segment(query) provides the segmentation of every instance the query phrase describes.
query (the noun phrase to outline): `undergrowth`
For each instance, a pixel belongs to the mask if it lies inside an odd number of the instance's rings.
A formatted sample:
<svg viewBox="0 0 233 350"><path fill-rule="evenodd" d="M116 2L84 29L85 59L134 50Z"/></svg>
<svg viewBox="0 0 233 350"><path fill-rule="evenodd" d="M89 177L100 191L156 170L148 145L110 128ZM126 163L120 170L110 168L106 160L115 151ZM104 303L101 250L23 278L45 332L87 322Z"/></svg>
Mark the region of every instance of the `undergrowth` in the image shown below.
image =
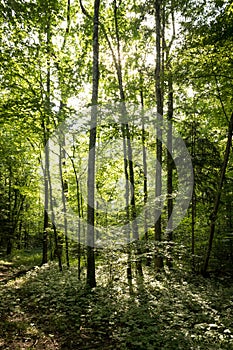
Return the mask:
<svg viewBox="0 0 233 350"><path fill-rule="evenodd" d="M205 279L198 276L191 276L183 271L173 272L168 271L156 275L150 270L146 270L143 281L134 278L131 291L126 282L124 271L118 265L118 276L113 280L107 280L105 267L99 267L98 274L99 285L91 291L86 289L84 280L79 281L77 277L77 269L73 267L60 273L56 264L49 264L42 267L37 267L19 279L10 281L1 288L1 341L4 349L17 349L17 347L8 347L9 343L13 346L15 337L25 338L25 334L44 334L55 340L56 349L101 349L170 350L185 349L189 350L216 349L228 350L233 349L233 323L232 314L233 306L232 297L233 287L230 279ZM33 348L37 349L36 344Z"/></svg>

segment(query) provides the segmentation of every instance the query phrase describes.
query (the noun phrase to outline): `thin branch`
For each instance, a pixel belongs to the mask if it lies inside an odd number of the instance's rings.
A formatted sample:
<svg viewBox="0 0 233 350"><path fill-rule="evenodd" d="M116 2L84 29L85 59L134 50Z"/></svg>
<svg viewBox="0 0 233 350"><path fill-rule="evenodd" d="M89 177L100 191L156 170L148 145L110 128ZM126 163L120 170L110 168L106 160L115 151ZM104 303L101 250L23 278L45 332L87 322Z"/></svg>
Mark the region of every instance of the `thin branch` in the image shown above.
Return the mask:
<svg viewBox="0 0 233 350"><path fill-rule="evenodd" d="M82 2L82 0L79 0L80 6L82 11L85 16L92 20L92 17L91 16L85 8Z"/></svg>
<svg viewBox="0 0 233 350"><path fill-rule="evenodd" d="M216 85L218 95L218 99L219 98L222 109L228 123L229 123L229 119L225 110L225 109L222 99L220 91L218 82L217 77L214 71L214 67L212 59L211 58L212 70L214 77Z"/></svg>
<svg viewBox="0 0 233 350"><path fill-rule="evenodd" d="M67 39L68 33L69 35L70 27L70 22L71 24L70 15L70 9L71 7L70 0L67 0L67 24L64 37L63 43L61 49L61 51L63 51L65 47Z"/></svg>
<svg viewBox="0 0 233 350"><path fill-rule="evenodd" d="M108 45L111 52L115 68L116 68L117 74L119 74L119 67L116 55L115 55L111 42L109 38L106 30L104 26L104 24L99 21L100 28L102 29L104 35ZM80 6L82 11L85 16L92 20L92 18L90 14L88 12L83 5L82 0L79 0Z"/></svg>

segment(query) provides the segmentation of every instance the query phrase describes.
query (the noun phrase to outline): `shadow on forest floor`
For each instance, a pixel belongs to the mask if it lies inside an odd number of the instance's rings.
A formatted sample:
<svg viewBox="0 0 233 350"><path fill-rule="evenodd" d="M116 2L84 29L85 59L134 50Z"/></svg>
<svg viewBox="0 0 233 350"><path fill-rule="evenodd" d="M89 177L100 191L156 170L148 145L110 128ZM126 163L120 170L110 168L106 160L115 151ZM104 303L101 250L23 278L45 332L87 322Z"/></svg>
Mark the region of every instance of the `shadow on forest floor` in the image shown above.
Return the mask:
<svg viewBox="0 0 233 350"><path fill-rule="evenodd" d="M8 262L3 260L0 260L0 283L4 282L8 282L11 278L12 272L12 264L13 266L12 262Z"/></svg>
<svg viewBox="0 0 233 350"><path fill-rule="evenodd" d="M28 314L21 306L21 301L18 294L20 287L19 277L25 275L30 269L16 267L13 262L8 262L4 260L0 260L0 293L1 298L0 309L0 349L5 350L34 349L42 350L43 349L59 349L55 341L43 333L43 331L37 329L32 321L32 315Z"/></svg>
<svg viewBox="0 0 233 350"><path fill-rule="evenodd" d="M76 268L61 272L57 271L57 266L52 264L30 270L22 277L10 280L6 283L1 283L1 295L0 310L1 314L0 329L0 349L52 349L71 350L80 349L97 349L168 350L185 349L190 350L233 349L233 330L232 299L233 285L230 279L213 279L206 280L200 277L191 277L182 272L154 276L151 272L145 273L144 283L137 284L137 281L133 281L133 294L130 295L128 286L123 276L119 276L112 284L105 280L103 270L99 271L100 286L89 292L85 288L84 282L78 281ZM1 269L6 279L6 266Z"/></svg>

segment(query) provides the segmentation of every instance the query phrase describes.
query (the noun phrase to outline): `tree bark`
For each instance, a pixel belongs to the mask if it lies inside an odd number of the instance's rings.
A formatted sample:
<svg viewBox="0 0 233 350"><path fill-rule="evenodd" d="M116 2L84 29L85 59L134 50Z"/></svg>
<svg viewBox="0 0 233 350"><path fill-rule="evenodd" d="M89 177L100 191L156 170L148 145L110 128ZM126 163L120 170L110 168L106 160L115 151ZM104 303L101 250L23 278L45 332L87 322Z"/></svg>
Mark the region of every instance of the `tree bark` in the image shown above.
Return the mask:
<svg viewBox="0 0 233 350"><path fill-rule="evenodd" d="M44 208L44 217L43 240L43 245L42 264L48 263L48 233L49 219L48 215L49 199L49 181L48 177L49 157L49 147L45 146L48 140L48 134L47 125L49 125L50 101L50 74L51 76L50 58L51 33L50 15L49 13L47 21L47 26L46 30L47 40L46 44L47 46L47 67L46 88L45 111L44 119L42 121L42 125L44 136L45 157L44 180L44 203L45 201Z"/></svg>
<svg viewBox="0 0 233 350"><path fill-rule="evenodd" d="M172 218L173 206L173 169L172 148L173 144L172 143L172 137L173 129L172 125L173 115L173 88L172 73L170 70L168 73L168 114L167 121L168 119L167 142L167 208L168 224L167 228L168 250L168 254L167 263L170 268L172 267L171 249L171 245L169 245L173 238L173 222Z"/></svg>
<svg viewBox="0 0 233 350"><path fill-rule="evenodd" d="M49 190L50 205L52 224L52 226L54 234L55 250L57 258L58 258L59 270L62 271L62 248L59 244L57 231L55 223L55 217L53 203L53 191L51 177L50 173L49 154L48 157L47 171ZM48 151L49 153L49 150Z"/></svg>
<svg viewBox="0 0 233 350"><path fill-rule="evenodd" d="M139 238L138 226L136 220L137 213L136 213L135 190L134 172L133 163L133 155L131 141L131 137L128 123L124 123L126 124L122 124L122 133L123 139L126 138L127 154L127 162L129 169L129 178L131 185L130 190L131 188L131 204L130 202L132 226L133 237L136 242L137 247L136 247L138 255L141 255L141 250L138 244ZM125 103L125 94L123 85L122 70L121 58L120 49L120 41L118 25L117 7L116 0L114 0L114 12L115 28L117 44L117 59L113 57L117 73L120 95L120 99L122 103L122 116L127 118L127 111ZM138 257L136 262L136 266L137 272L139 276L143 276L142 266L140 257Z"/></svg>
<svg viewBox="0 0 233 350"><path fill-rule="evenodd" d="M194 164L193 165L193 175L194 179L193 190L191 206L192 216L192 224L191 222L192 228L191 244L192 264L192 270L194 273L196 268L195 263L195 235L196 215L196 190L196 184L195 173L196 175ZM192 123L192 159L195 159L196 155L196 124L195 119Z"/></svg>
<svg viewBox="0 0 233 350"><path fill-rule="evenodd" d="M129 201L129 186L128 179L129 181L128 169L127 150L125 134L124 126L122 125L123 145L124 165L124 171L126 183L125 190L126 213L126 223L127 225L130 221ZM127 227L127 233L126 231L127 237L127 277L128 283L131 287L132 283L132 274L131 255L130 235L130 231Z"/></svg>
<svg viewBox="0 0 233 350"><path fill-rule="evenodd" d="M142 111L142 116L141 120L142 126L142 148L143 168L143 191L144 195L143 197L144 207L146 208L147 203L148 199L148 187L147 183L148 183L147 162L147 152L145 143L146 139L145 127L144 112L144 97L143 84L143 80L141 72L140 73L140 96ZM144 227L146 246L146 251L147 255L146 260L146 265L149 266L151 265L151 259L149 255L149 249L148 245L149 241L148 234L148 214L147 209L145 210Z"/></svg>
<svg viewBox="0 0 233 350"><path fill-rule="evenodd" d="M49 219L48 215L49 203L49 186L48 171L49 157L48 152L49 152L48 148L48 144L46 147L46 142L47 138L45 135L46 135L45 126L44 125L44 137L45 153L45 157L44 178L44 215L43 230L42 259L42 265L48 262L48 233Z"/></svg>
<svg viewBox="0 0 233 350"><path fill-rule="evenodd" d="M75 176L76 186L77 205L78 213L78 278L80 281L81 277L81 222L80 222L83 217L82 204L82 200L80 188L80 183L74 161L75 155L75 145L73 148L73 154L71 158L68 154L70 160L72 164L73 171Z"/></svg>
<svg viewBox="0 0 233 350"><path fill-rule="evenodd" d="M157 201L155 211L155 217L158 218L155 224L155 239L156 243L161 242L162 229L161 228L161 206L162 184L162 140L163 108L162 84L161 71L161 8L161 0L155 0L155 9L156 31L156 65L155 76L156 86L155 88L156 92L157 124L156 131L157 135L156 140L156 182L155 195ZM163 260L161 256L156 255L155 260L155 269L160 270L163 266Z"/></svg>
<svg viewBox="0 0 233 350"><path fill-rule="evenodd" d="M88 193L87 216L87 221L88 225L87 232L87 285L91 288L96 287L95 266L94 244L95 210L94 206L95 198L95 158L96 138L97 116L98 91L99 83L99 14L100 0L95 0L94 5L93 30L93 56L92 85L92 99L91 118L91 122L89 144L88 172L88 178L87 183Z"/></svg>
<svg viewBox="0 0 233 350"><path fill-rule="evenodd" d="M59 145L59 168L60 178L62 190L62 196L63 216L64 227L65 239L65 249L66 263L68 268L70 267L69 256L69 243L68 236L67 217L66 198L65 192L67 191L67 187L65 184L63 172L63 168L64 162L63 164L62 160L64 157L64 152L62 151L62 147L64 147L65 143L65 135L62 135L62 145Z"/></svg>

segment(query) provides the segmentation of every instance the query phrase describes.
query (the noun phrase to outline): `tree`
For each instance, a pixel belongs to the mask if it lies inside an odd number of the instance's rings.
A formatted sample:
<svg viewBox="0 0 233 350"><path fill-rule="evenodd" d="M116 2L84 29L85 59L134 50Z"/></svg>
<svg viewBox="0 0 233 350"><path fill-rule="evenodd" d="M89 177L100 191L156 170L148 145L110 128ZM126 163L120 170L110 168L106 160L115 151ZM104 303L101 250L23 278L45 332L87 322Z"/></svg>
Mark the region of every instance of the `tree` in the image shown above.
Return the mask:
<svg viewBox="0 0 233 350"><path fill-rule="evenodd" d="M160 243L162 234L161 221L161 208L162 198L161 200L162 192L162 142L163 108L163 95L162 91L163 87L162 82L163 77L162 66L161 59L162 61L161 43L162 39L161 30L161 0L156 0L155 3L156 32L156 59L155 82L156 82L155 89L156 93L157 125L156 132L157 130L156 147L156 180L155 191L157 203L156 205L155 214L156 221L155 226L155 241ZM163 264L162 258L160 256L156 256L155 265L158 270L162 268Z"/></svg>
<svg viewBox="0 0 233 350"><path fill-rule="evenodd" d="M95 158L96 137L97 119L98 87L99 89L99 14L100 0L95 0L94 5L93 28L93 56L92 79L92 100L90 130L89 148L88 163L88 179L87 183L88 191L87 218L88 229L87 230L87 285L92 288L96 286L95 269L94 243L95 225Z"/></svg>
<svg viewBox="0 0 233 350"><path fill-rule="evenodd" d="M232 114L229 122L227 140L224 158L222 166L221 171L218 187L217 191L214 205L213 210L211 214L210 221L210 226L209 243L207 249L206 255L202 272L204 276L205 275L206 275L210 257L215 230L215 228L217 217L221 196L223 184L225 176L232 144L233 130L233 112Z"/></svg>
<svg viewBox="0 0 233 350"><path fill-rule="evenodd" d="M193 198L192 231L194 236L194 222L196 222L195 237L196 245L194 248L194 237L192 237L192 253L196 247L196 254L201 252L201 260L205 255L204 262L201 269L206 271L208 263L215 229L217 224L216 217L218 210L218 196L224 195L223 179L227 172L223 175L226 164L227 152L229 140L221 135L225 135L226 123L229 131L231 120L232 108L228 90L232 88L232 60L229 52L229 48L232 44L229 40L229 33L232 26L231 21L232 17L231 2L221 2L213 1L208 8L203 4L198 4L190 3L190 7L186 9L187 22L182 24L185 44L181 49L183 59L179 62L184 66L181 70L182 79L186 81L185 85L191 90L188 99L194 105L184 104L183 111L186 107L185 113L193 113L195 125L195 152L192 152L194 157L195 175L195 192ZM208 244L207 252L205 252L198 247L202 241L202 246ZM205 214L201 213L202 203L204 199L206 204ZM210 227L209 241L206 243L206 229ZM200 216L206 225L196 225L200 220ZM206 14L198 18L194 14L204 12ZM225 156L223 160L220 158L225 148ZM208 122L208 128L204 125ZM177 68L181 68L180 63Z"/></svg>

